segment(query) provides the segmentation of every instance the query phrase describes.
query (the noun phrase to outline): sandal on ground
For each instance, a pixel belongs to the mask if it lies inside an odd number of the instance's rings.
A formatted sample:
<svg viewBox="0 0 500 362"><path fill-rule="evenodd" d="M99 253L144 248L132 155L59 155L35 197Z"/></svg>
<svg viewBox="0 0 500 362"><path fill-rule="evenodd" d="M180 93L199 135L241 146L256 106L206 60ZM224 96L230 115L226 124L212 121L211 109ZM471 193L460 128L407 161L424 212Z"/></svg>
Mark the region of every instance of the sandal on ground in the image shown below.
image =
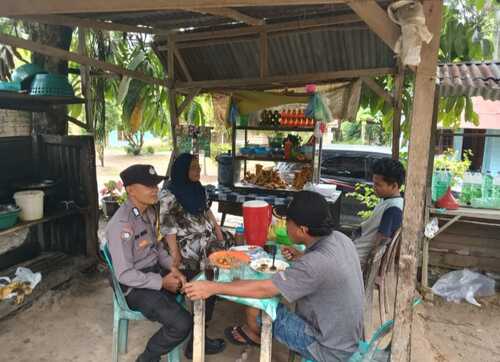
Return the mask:
<svg viewBox="0 0 500 362"><path fill-rule="evenodd" d="M225 337L229 340L232 344L240 346L246 345L253 346L260 346L260 344L256 342L253 341L244 331L241 326L230 326L225 329L224 332ZM232 331L236 331L245 341L245 342L240 341L235 338Z"/></svg>

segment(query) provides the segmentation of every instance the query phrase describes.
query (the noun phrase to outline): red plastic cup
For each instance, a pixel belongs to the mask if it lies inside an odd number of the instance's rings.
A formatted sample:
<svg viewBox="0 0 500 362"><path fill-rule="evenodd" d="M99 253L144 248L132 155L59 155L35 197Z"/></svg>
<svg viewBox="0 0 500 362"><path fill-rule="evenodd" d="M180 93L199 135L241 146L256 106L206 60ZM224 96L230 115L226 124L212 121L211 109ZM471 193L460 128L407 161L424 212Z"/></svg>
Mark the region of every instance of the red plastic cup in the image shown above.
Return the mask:
<svg viewBox="0 0 500 362"><path fill-rule="evenodd" d="M272 218L272 206L266 202L261 200L256 200L252 201L248 201L243 204L244 234L248 245L264 246L267 240L268 231Z"/></svg>

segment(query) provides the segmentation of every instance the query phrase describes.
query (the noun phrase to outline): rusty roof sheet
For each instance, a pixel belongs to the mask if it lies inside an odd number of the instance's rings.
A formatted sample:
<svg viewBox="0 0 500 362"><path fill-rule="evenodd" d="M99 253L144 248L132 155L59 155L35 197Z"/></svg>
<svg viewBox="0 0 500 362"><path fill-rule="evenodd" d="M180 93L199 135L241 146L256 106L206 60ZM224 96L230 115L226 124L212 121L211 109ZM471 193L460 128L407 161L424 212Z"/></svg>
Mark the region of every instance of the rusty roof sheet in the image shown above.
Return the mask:
<svg viewBox="0 0 500 362"><path fill-rule="evenodd" d="M485 61L483 62L472 62L452 63L440 64L438 67L439 87L441 96L480 96L488 100L500 100L500 61Z"/></svg>

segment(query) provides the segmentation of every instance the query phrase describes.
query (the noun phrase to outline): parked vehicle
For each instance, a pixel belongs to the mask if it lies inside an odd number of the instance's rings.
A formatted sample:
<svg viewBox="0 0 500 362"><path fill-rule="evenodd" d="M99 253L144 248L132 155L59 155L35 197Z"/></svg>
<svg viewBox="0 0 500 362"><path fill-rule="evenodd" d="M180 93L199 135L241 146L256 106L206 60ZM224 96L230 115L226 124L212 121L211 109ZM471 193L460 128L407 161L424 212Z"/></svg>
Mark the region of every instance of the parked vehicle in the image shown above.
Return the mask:
<svg viewBox="0 0 500 362"><path fill-rule="evenodd" d="M373 163L380 158L391 157L391 149L387 147L363 145L335 144L324 146L322 151L321 168L321 182L336 185L338 190L343 191L344 195L342 201L341 224L360 224L361 218L356 214L364 209L360 202L351 197L346 196L347 193L353 192L357 183L372 185L372 175L371 171ZM277 165L281 173L291 175L296 169L300 169L303 166L299 164L289 164L281 163Z"/></svg>

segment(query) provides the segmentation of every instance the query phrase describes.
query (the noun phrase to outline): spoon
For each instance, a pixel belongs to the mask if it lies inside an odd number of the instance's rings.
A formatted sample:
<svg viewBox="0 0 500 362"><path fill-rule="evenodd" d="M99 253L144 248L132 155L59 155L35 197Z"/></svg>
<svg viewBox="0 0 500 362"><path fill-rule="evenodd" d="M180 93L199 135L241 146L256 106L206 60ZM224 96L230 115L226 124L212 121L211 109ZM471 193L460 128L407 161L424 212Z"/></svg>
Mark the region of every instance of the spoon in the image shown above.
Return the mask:
<svg viewBox="0 0 500 362"><path fill-rule="evenodd" d="M277 252L277 248L275 245L273 248L273 257L272 266L270 267L270 271L276 271L277 269L275 265L275 260Z"/></svg>

